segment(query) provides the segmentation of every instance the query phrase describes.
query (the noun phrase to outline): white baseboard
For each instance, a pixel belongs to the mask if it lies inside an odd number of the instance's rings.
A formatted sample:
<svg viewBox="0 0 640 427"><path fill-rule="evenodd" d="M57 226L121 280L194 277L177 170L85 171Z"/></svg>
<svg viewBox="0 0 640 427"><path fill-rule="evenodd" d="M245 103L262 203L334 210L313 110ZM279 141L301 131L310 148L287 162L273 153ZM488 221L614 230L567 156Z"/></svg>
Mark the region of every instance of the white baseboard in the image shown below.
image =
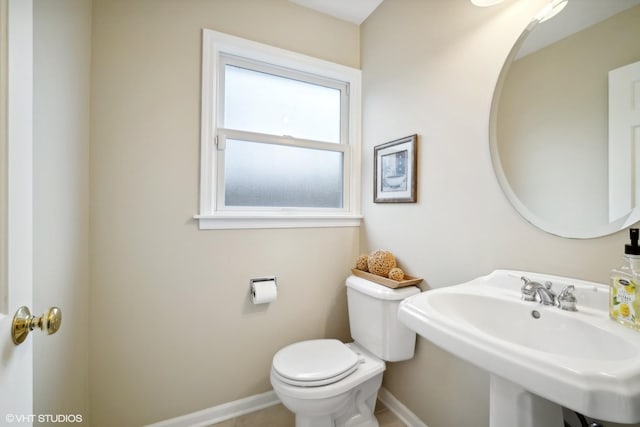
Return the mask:
<svg viewBox="0 0 640 427"><path fill-rule="evenodd" d="M237 400L199 411L145 426L148 427L203 427L218 423L279 404L280 402L274 391L269 391L264 393ZM378 399L405 424L409 427L428 427L412 412L385 388L380 388L378 395Z"/></svg>
<svg viewBox="0 0 640 427"><path fill-rule="evenodd" d="M156 423L146 426L149 427L203 427L254 412L279 404L280 402L274 391L269 391L264 393L251 396L185 415Z"/></svg>
<svg viewBox="0 0 640 427"><path fill-rule="evenodd" d="M378 399L392 412L406 425L409 427L429 427L423 422L410 410L385 388L383 386L378 393Z"/></svg>

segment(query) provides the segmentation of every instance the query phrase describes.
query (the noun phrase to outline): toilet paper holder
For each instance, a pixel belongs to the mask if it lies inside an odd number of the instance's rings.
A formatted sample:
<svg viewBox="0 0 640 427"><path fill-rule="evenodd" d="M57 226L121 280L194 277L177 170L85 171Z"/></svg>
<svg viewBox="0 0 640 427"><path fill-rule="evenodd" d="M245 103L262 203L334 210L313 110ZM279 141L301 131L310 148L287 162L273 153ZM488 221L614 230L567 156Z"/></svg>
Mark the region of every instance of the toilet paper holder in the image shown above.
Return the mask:
<svg viewBox="0 0 640 427"><path fill-rule="evenodd" d="M250 288L249 293L250 301L254 304L264 304L273 302L277 297L277 280L275 276L267 276L269 277L254 278L250 280ZM271 284L275 287L270 289ZM267 286L266 293L264 287Z"/></svg>

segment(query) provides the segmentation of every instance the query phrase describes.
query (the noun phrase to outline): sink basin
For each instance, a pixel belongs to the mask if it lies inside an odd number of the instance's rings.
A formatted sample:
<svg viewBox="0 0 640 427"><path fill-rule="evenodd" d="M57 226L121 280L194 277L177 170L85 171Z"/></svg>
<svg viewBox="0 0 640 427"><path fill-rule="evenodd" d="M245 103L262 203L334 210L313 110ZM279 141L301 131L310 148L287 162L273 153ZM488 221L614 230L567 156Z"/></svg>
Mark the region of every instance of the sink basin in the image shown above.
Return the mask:
<svg viewBox="0 0 640 427"><path fill-rule="evenodd" d="M576 316L563 315L559 310L541 310L514 298L503 298L467 292L449 292L441 291L422 297L429 303L431 308L441 314L448 316L450 321L457 322L470 330L477 331L501 341L549 354L580 359L608 361L627 360L638 356L638 349L620 336L612 334L605 329L586 322ZM537 312L534 318L533 309Z"/></svg>
<svg viewBox="0 0 640 427"><path fill-rule="evenodd" d="M440 347L488 371L492 376L492 394L496 376L535 395L593 418L620 423L640 423L640 333L624 327L610 320L608 314L608 286L596 283L561 277L520 271L498 270L490 274L459 285L427 291L408 298L401 303L398 317L407 326ZM559 293L563 286L571 284L576 288L577 312L563 311L556 307L520 300L521 276L543 283L551 280L554 292Z"/></svg>

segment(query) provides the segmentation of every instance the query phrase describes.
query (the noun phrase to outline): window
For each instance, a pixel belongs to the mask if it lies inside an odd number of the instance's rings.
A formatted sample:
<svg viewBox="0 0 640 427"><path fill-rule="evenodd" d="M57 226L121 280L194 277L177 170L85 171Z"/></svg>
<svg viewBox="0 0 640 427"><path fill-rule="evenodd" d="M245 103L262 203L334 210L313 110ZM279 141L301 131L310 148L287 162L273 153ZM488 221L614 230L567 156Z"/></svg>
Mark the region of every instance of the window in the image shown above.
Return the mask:
<svg viewBox="0 0 640 427"><path fill-rule="evenodd" d="M203 42L202 120L200 207L200 228L250 228L348 226L359 226L360 122L360 71L350 68L204 29Z"/></svg>

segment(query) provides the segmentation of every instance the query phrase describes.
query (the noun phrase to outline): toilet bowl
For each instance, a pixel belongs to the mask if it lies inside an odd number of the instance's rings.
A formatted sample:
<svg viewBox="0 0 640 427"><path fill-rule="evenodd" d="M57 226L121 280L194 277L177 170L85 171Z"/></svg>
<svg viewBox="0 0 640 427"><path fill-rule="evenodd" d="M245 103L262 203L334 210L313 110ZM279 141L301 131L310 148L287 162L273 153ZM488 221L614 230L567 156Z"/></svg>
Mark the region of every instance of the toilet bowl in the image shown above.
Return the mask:
<svg viewBox="0 0 640 427"><path fill-rule="evenodd" d="M296 415L296 427L379 427L374 412L378 391L382 383L383 373L386 367L385 362L412 359L415 345L415 334L397 321L397 307L402 299L420 292L416 287L391 289L352 275L346 280L351 331L354 342L346 344L334 339L324 339L303 341L286 346L274 355L270 377L274 391L284 405Z"/></svg>
<svg viewBox="0 0 640 427"><path fill-rule="evenodd" d="M385 368L385 363L354 343L346 344L336 340L312 340L300 342L284 348L276 354L271 371L271 384L284 406L296 414L296 427L328 427L338 425L353 427L378 427L374 414L375 403ZM293 371L290 365L281 366L278 362L285 358L289 361L296 359L297 355L301 363L307 365L324 358L322 369ZM315 376L315 380L304 380L309 377L309 371ZM346 356L347 361L339 361L336 356ZM316 351L312 355L307 350L312 348ZM349 367L353 359L355 364Z"/></svg>

